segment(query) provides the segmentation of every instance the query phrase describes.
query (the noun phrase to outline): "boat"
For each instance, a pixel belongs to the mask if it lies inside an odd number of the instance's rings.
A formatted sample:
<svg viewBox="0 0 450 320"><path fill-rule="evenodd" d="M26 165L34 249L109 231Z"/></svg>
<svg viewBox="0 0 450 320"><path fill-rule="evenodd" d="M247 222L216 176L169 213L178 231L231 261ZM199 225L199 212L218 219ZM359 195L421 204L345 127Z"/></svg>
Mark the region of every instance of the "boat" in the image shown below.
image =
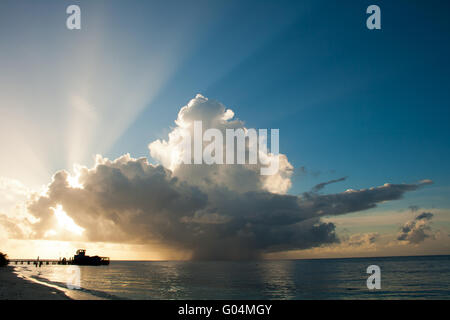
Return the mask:
<svg viewBox="0 0 450 320"><path fill-rule="evenodd" d="M84 249L80 249L76 251L76 253L73 258L72 264L75 265L98 266L101 265L109 265L110 261L109 257L90 256L86 255L86 250Z"/></svg>

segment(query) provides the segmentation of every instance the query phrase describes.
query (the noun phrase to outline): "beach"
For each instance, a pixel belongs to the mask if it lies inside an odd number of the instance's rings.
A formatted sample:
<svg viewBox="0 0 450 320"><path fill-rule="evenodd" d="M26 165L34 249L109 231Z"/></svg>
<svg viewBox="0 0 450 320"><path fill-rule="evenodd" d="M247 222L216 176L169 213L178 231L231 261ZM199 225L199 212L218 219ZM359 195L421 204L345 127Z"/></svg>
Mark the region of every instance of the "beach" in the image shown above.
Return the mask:
<svg viewBox="0 0 450 320"><path fill-rule="evenodd" d="M0 300L33 300L37 299L42 300L72 300L58 289L32 282L19 277L14 272L14 268L9 266L8 267L0 268Z"/></svg>

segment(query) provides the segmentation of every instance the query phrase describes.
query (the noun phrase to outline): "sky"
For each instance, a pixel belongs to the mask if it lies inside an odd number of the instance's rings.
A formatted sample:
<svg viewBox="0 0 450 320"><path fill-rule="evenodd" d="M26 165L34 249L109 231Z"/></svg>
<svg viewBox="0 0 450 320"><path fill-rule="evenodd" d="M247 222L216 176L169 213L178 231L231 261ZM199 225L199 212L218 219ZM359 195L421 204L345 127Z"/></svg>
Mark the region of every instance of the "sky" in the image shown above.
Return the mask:
<svg viewBox="0 0 450 320"><path fill-rule="evenodd" d="M449 4L441 1L152 1L14 1L0 1L0 249L12 257L71 256L79 246L114 259L223 259L294 258L442 254L450 254L450 163L446 160L450 155L450 83ZM270 178L255 175L256 168L211 166L168 166L165 156L180 146L168 136L184 130L196 118L222 130L231 127L279 129L282 165L278 174ZM81 7L81 30L66 29L66 8L74 3ZM381 8L381 30L366 29L367 7L374 4ZM226 110L232 110L235 118L225 119Z"/></svg>

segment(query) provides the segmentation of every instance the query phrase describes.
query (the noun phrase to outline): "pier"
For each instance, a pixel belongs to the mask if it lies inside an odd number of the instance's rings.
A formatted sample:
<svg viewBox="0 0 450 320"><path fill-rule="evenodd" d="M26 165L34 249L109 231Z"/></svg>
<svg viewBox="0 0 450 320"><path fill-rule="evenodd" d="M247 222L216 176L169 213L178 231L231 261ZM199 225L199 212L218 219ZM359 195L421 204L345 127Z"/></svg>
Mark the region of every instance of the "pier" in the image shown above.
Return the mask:
<svg viewBox="0 0 450 320"><path fill-rule="evenodd" d="M8 261L10 265L33 265L37 266L48 265L66 265L73 264L72 260L68 260L64 258L59 260L51 259L9 259Z"/></svg>
<svg viewBox="0 0 450 320"><path fill-rule="evenodd" d="M109 257L90 256L86 255L86 249L79 249L73 257L68 259L64 258L54 259L40 259L39 256L35 259L9 259L7 264L14 265L35 265L36 267L40 267L43 265L79 265L92 266L109 265L110 261Z"/></svg>

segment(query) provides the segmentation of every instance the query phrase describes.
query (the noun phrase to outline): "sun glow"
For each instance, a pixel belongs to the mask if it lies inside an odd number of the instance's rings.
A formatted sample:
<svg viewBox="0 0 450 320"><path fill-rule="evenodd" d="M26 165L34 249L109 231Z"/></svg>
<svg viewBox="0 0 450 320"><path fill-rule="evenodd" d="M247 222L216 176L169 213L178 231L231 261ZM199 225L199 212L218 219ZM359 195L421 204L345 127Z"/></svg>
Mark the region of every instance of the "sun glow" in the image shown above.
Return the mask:
<svg viewBox="0 0 450 320"><path fill-rule="evenodd" d="M80 181L80 179L83 168L82 166L78 164L75 164L73 165L74 173L73 175L68 174L66 178L67 181L70 187L73 188L83 189L84 186L83 185Z"/></svg>
<svg viewBox="0 0 450 320"><path fill-rule="evenodd" d="M61 205L57 205L56 208L51 208L53 211L56 218L57 219L59 228L73 233L77 235L81 235L84 231L85 229L79 226L74 222L72 218L68 216Z"/></svg>
<svg viewBox="0 0 450 320"><path fill-rule="evenodd" d="M69 184L71 188L77 188L82 189L84 185L79 182L79 174L72 176L67 176L67 181Z"/></svg>

